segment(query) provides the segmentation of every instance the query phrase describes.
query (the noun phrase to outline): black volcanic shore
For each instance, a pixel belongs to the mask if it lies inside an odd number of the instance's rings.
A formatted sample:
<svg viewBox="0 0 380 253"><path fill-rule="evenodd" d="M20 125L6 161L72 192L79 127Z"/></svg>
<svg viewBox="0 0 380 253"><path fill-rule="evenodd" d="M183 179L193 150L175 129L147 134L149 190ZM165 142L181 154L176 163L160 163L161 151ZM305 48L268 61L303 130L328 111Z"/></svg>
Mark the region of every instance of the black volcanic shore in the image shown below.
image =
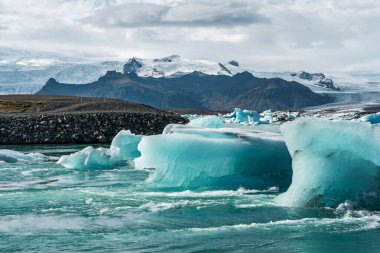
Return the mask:
<svg viewBox="0 0 380 253"><path fill-rule="evenodd" d="M178 114L124 101L55 96L45 96L23 95L21 96L0 96L0 144L63 144L104 143L111 142L113 138L120 130L129 129L132 133L139 134L149 135L162 133L165 126L171 123L186 123L186 120Z"/></svg>

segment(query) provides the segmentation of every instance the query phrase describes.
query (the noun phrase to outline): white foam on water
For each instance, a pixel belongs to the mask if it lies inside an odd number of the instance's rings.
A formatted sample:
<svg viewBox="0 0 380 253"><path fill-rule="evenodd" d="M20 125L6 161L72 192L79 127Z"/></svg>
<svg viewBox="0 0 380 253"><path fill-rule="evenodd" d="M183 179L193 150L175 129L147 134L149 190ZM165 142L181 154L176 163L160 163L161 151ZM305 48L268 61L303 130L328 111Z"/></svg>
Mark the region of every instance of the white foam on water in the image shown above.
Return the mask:
<svg viewBox="0 0 380 253"><path fill-rule="evenodd" d="M239 196L247 194L252 194L269 193L278 191L278 187L270 187L270 188L266 190L244 189L242 187L234 191L232 190L221 190L209 191L197 192L189 190L178 192L142 192L141 195L149 196L168 197L194 197L199 198L218 197L222 197Z"/></svg>
<svg viewBox="0 0 380 253"><path fill-rule="evenodd" d="M37 230L40 233L52 231L73 230L81 230L85 228L85 224L86 222L84 218L70 215L47 216L33 215L9 215L0 217L0 233L13 234L35 234Z"/></svg>
<svg viewBox="0 0 380 253"><path fill-rule="evenodd" d="M193 201L189 200L178 200L180 201L170 202L154 202L152 201L142 205L138 208L141 209L148 210L152 212L160 212L172 209L179 209L183 208L194 207L197 209L201 209L206 207L225 204L225 202L221 201L203 201L197 200Z"/></svg>
<svg viewBox="0 0 380 253"><path fill-rule="evenodd" d="M330 232L339 232L337 233L345 232L362 231L380 228L380 213L371 213L367 212L366 215L357 212L351 211L346 213L341 218L306 218L294 220L284 220L272 221L265 223L259 223L241 224L221 226L217 227L195 228L191 228L185 229L194 232L213 232L234 230L255 229L262 229L289 228L287 229L295 228L298 230L301 228L307 228L310 232L314 229L322 230L326 229Z"/></svg>

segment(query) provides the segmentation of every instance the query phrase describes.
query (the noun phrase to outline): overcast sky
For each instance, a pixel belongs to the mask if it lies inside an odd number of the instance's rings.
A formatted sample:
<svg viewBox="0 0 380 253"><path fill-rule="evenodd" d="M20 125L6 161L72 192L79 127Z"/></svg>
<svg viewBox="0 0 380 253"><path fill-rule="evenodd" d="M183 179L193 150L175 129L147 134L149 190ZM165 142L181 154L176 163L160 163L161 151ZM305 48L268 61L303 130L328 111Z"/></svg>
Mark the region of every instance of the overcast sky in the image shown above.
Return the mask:
<svg viewBox="0 0 380 253"><path fill-rule="evenodd" d="M88 59L103 58L127 59L134 56L154 58L174 54L178 54L189 59L206 59L224 62L234 59L246 67L261 71L301 70L332 72L380 72L380 1L376 0L243 0L230 1L222 0L53 0L0 0L0 46L30 50L47 50L78 55Z"/></svg>

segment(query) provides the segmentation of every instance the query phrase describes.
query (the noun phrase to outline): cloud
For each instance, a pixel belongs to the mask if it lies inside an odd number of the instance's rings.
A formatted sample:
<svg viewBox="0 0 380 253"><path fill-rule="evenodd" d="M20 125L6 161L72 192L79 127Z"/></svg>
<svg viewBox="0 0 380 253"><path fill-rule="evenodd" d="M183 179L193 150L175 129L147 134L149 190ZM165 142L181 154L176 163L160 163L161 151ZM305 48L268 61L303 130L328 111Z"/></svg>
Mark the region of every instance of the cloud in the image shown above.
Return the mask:
<svg viewBox="0 0 380 253"><path fill-rule="evenodd" d="M116 27L125 28L171 26L196 27L210 26L219 27L229 27L247 25L268 21L265 17L261 15L247 2L243 4L235 4L225 1L193 1L190 3L178 4L173 6L160 4L148 3L129 3L112 6L99 10L92 16L84 20L84 22L103 27Z"/></svg>
<svg viewBox="0 0 380 253"><path fill-rule="evenodd" d="M303 70L332 72L341 71L380 71L380 51L377 44L380 39L380 0L331 0L327 1L309 0L187 0L25 0L21 1L7 0L0 0L0 46L32 50L47 50L63 53L71 53L88 60L111 58L125 59L133 56L154 58L172 54L179 54L188 58L222 61L236 59L244 66L263 71Z"/></svg>

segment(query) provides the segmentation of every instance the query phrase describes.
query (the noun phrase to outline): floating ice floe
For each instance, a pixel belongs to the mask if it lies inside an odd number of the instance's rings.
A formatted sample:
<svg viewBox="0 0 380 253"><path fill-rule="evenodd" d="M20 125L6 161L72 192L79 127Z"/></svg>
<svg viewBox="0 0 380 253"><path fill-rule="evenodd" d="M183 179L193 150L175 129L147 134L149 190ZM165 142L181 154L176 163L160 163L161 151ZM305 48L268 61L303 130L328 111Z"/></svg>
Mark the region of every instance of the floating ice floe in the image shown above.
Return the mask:
<svg viewBox="0 0 380 253"><path fill-rule="evenodd" d="M77 169L94 169L111 168L123 162L130 161L139 156L140 156L140 152L137 150L137 146L143 136L132 134L130 131L122 130L115 136L113 140L109 149L105 148L98 148L88 147L82 150L77 152L70 155L63 156L59 159L57 163L60 164L66 168Z"/></svg>
<svg viewBox="0 0 380 253"><path fill-rule="evenodd" d="M0 149L0 163L9 163L28 162L39 161L43 161L48 159L48 157L42 154L38 153L33 153L25 154L17 151L5 149Z"/></svg>
<svg viewBox="0 0 380 253"><path fill-rule="evenodd" d="M347 200L351 200L356 206L360 207L376 209L380 208L379 186L380 182L380 127L363 122L343 121L334 121L311 118L303 118L284 124L281 129L292 158L293 179L288 191L277 197L277 202L287 206L322 206L335 207Z"/></svg>

